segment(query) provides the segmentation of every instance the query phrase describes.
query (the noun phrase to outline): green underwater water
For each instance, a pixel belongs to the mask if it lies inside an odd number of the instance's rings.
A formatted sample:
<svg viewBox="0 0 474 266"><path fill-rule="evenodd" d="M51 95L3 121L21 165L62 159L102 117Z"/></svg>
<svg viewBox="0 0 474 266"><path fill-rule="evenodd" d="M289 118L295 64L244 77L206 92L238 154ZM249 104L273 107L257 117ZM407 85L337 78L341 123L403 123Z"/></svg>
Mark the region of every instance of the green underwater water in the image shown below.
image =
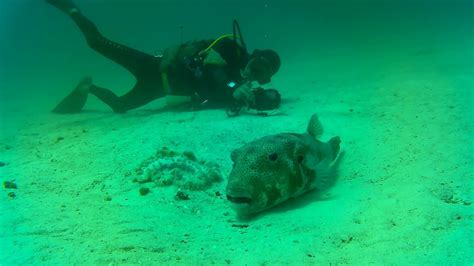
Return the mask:
<svg viewBox="0 0 474 266"><path fill-rule="evenodd" d="M134 85L134 78L125 70L89 49L80 32L71 20L41 1L25 0L0 2L0 163L0 216L2 231L0 235L0 265L67 265L71 264L98 265L142 264L149 265L321 265L331 264L472 265L474 250L472 186L474 115L474 5L472 1L180 1L97 1L77 0L76 4L110 39L151 54L159 53L183 40L212 39L232 31L232 19L237 18L249 49L270 48L279 52L283 66L268 86L281 91L283 100L279 115L260 117L251 112L232 119L226 117L225 110L184 111L180 109L162 111L151 105L123 114L115 114L91 96L82 114L55 116L48 111L84 76L91 75L96 83L123 95ZM249 220L238 220L225 199L225 181L232 167L230 156L232 150L259 137L282 132L304 132L310 114L318 112L326 129L324 140L339 134L345 152L336 183L326 195L310 194ZM163 147L180 152L192 151L197 158L218 164L224 180L206 191L187 191L191 200L176 200L176 187L151 187L151 193L142 197L138 183L132 182L136 168ZM5 188L4 181L14 181L19 188Z"/></svg>

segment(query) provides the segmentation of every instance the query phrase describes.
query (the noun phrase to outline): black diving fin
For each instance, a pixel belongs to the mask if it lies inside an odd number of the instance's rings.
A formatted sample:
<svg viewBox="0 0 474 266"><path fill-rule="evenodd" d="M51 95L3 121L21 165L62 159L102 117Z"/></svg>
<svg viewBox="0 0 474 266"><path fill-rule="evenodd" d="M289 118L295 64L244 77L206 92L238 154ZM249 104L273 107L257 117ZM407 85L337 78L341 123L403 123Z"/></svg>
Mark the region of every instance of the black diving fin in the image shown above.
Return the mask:
<svg viewBox="0 0 474 266"><path fill-rule="evenodd" d="M76 88L59 103L52 111L54 113L63 114L78 113L81 111L85 104L88 96L88 92L89 88L92 84L92 80L89 78L85 78L78 84Z"/></svg>

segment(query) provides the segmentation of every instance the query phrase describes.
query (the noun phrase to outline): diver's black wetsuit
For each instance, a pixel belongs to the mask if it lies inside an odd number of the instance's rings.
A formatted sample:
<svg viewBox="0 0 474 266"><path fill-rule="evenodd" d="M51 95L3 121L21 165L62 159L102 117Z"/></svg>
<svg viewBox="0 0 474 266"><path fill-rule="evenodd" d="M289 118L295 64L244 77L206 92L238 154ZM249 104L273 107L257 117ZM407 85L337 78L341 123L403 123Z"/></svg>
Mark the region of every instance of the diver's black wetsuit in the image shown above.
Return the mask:
<svg viewBox="0 0 474 266"><path fill-rule="evenodd" d="M152 56L109 40L102 36L95 25L87 18L79 12L70 15L84 35L90 47L104 56L121 65L134 75L136 79L136 83L132 90L124 95L119 97L111 91L94 85L90 88L90 92L112 108L116 112L122 112L142 106L160 97L165 96L161 78L159 74L160 58Z"/></svg>
<svg viewBox="0 0 474 266"><path fill-rule="evenodd" d="M242 81L240 71L248 61L248 53L234 41L229 39L221 41L213 47L223 58L227 62L227 66L216 66L199 64L194 65L190 63L196 55L195 50L200 51L206 48L212 41L206 41L184 44L179 47L178 52L173 55L174 57L165 68L160 67L163 58L153 56L125 46L109 40L102 35L91 21L79 12L69 14L84 35L90 47L104 56L124 67L134 75L137 81L132 90L122 96L118 96L110 90L92 85L89 92L111 107L114 112L122 113L144 105L167 94L178 95L196 96L201 101L221 102L226 104L233 101L232 95L233 91ZM169 91L165 91L161 71L166 72L170 86ZM187 49L191 45L195 45L194 49Z"/></svg>

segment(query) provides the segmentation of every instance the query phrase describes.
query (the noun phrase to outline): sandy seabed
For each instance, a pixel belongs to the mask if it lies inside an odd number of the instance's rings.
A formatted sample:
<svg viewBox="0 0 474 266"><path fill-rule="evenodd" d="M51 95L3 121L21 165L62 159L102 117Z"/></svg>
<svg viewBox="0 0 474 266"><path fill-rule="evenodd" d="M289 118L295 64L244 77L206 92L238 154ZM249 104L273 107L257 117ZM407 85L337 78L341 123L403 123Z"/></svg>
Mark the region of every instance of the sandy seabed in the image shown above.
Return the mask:
<svg viewBox="0 0 474 266"><path fill-rule="evenodd" d="M381 63L373 62L342 77L331 69L314 77L312 62L298 63L298 72L290 60L272 84L280 88L285 99L279 111L267 118L245 113L235 118L227 118L223 110L205 110L197 112L144 108L121 115L112 113L103 105L88 106L82 114L66 115L21 111L16 103L6 103L0 142L0 160L6 164L0 168L1 182L14 180L18 189L1 188L0 208L2 223L0 265L32 264L57 265L72 264L227 265L320 265L329 264L472 265L474 251L472 189L473 171L473 76L471 65L454 58L432 65L424 64L437 55L429 51L410 54L376 72ZM176 151L192 150L198 157L218 164L225 178L232 168L230 151L258 137L283 132L304 132L311 113L318 113L325 127L324 140L339 134L345 155L341 163L338 182L325 194L310 193L249 220L238 220L225 199L225 180L207 191L189 192L189 201L175 200L176 187L154 188L147 196L141 196L130 174L145 159L164 146ZM370 72L371 79L362 78ZM303 75L300 68L309 69Z"/></svg>

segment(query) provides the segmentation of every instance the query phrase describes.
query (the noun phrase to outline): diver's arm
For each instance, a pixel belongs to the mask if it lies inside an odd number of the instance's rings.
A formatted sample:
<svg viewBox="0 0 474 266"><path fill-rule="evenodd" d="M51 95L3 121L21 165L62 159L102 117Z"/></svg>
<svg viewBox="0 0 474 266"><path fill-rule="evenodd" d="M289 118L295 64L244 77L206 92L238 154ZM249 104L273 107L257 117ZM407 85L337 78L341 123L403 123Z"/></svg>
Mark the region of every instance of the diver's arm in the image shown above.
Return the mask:
<svg viewBox="0 0 474 266"><path fill-rule="evenodd" d="M253 91L253 85L251 81L247 81L238 87L237 87L233 93L233 98L239 102L243 103L247 106L250 106L255 104L255 99Z"/></svg>

